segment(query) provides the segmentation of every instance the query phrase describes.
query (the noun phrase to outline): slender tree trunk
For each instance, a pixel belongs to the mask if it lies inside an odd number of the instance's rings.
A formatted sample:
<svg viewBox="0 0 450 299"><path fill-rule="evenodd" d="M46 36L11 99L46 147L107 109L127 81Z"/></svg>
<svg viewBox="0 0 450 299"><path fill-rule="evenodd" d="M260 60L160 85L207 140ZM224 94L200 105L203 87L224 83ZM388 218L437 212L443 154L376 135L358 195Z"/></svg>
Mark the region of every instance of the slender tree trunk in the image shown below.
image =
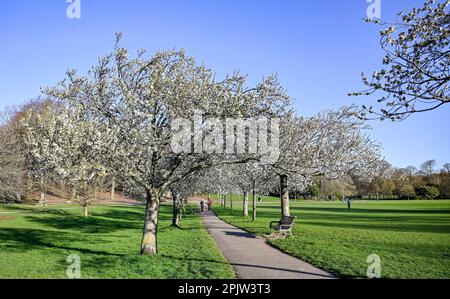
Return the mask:
<svg viewBox="0 0 450 299"><path fill-rule="evenodd" d="M246 217L248 216L248 192L246 191L244 191L243 198L243 216Z"/></svg>
<svg viewBox="0 0 450 299"><path fill-rule="evenodd" d="M180 208L181 204L180 197L178 193L172 193L173 201L173 211L172 222L172 226L177 226L178 228L180 221Z"/></svg>
<svg viewBox="0 0 450 299"><path fill-rule="evenodd" d="M281 211L283 216L290 216L289 201L288 181L288 179L287 175L280 175L281 203Z"/></svg>
<svg viewBox="0 0 450 299"><path fill-rule="evenodd" d="M323 177L321 177L320 180L320 189L321 189L320 193L320 197L323 199L329 199L324 197L326 197L324 193L324 184Z"/></svg>
<svg viewBox="0 0 450 299"><path fill-rule="evenodd" d="M252 197L253 195L252 202L253 200L252 213L252 220L255 221L256 219L256 213L257 211L256 206L257 202L256 204L256 198L255 189L253 189L252 192Z"/></svg>
<svg viewBox="0 0 450 299"><path fill-rule="evenodd" d="M180 196L180 209L179 216L180 222L185 213L185 209L184 198L181 198Z"/></svg>
<svg viewBox="0 0 450 299"><path fill-rule="evenodd" d="M41 206L45 206L46 204L46 185L45 180L41 178L39 182L40 190L39 203Z"/></svg>
<svg viewBox="0 0 450 299"><path fill-rule="evenodd" d="M184 198L181 198L180 201L180 209L179 218L180 222L183 217L185 213L184 200Z"/></svg>
<svg viewBox="0 0 450 299"><path fill-rule="evenodd" d="M115 185L115 180L113 177L111 184L110 199L112 202L115 198L115 189L116 183Z"/></svg>
<svg viewBox="0 0 450 299"><path fill-rule="evenodd" d="M233 212L233 195L234 194L230 193L230 203L231 215Z"/></svg>
<svg viewBox="0 0 450 299"><path fill-rule="evenodd" d="M184 198L184 208L186 211L188 203L188 198L186 198L188 197Z"/></svg>
<svg viewBox="0 0 450 299"><path fill-rule="evenodd" d="M41 189L39 199L39 203L41 206L45 206L46 204L46 192L42 190Z"/></svg>
<svg viewBox="0 0 450 299"><path fill-rule="evenodd" d="M145 219L143 232L143 236L141 244L141 255L157 255L157 227L158 223L159 203L159 192L155 190L151 191L147 189L146 196L146 200Z"/></svg>
<svg viewBox="0 0 450 299"><path fill-rule="evenodd" d="M33 188L34 182L31 177L27 177L26 182L26 187L24 197L25 200L32 198Z"/></svg>
<svg viewBox="0 0 450 299"><path fill-rule="evenodd" d="M226 192L224 195L223 193L223 205L226 210L227 193Z"/></svg>
<svg viewBox="0 0 450 299"><path fill-rule="evenodd" d="M89 213L88 206L83 206L83 215L84 217L88 217L89 215Z"/></svg>
<svg viewBox="0 0 450 299"><path fill-rule="evenodd" d="M74 201L76 199L77 195L77 191L75 187L73 187L72 191L72 195L70 196L72 196L71 200Z"/></svg>

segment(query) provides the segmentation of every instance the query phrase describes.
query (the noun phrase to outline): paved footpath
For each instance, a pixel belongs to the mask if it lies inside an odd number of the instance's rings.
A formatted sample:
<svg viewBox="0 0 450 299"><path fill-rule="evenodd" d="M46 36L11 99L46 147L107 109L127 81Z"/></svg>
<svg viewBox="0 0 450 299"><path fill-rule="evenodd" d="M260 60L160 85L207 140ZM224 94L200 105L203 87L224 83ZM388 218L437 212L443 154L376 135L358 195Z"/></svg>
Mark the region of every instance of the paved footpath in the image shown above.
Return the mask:
<svg viewBox="0 0 450 299"><path fill-rule="evenodd" d="M256 237L251 234L233 226L221 220L211 212L204 212L202 216L203 221L208 231L214 239L224 256L232 266L238 278L245 279L315 279L334 278L332 275L296 258L286 254L267 244L264 239Z"/></svg>

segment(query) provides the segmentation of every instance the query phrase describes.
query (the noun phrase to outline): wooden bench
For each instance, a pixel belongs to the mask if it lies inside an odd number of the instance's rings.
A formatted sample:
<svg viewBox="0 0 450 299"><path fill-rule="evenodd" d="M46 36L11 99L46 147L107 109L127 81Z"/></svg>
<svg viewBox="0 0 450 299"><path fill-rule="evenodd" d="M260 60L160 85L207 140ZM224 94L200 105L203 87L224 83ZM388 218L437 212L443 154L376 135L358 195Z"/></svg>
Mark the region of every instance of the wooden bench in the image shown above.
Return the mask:
<svg viewBox="0 0 450 299"><path fill-rule="evenodd" d="M292 237L293 237L292 230L296 216L282 216L280 220L278 221L274 221L270 222L269 227L269 228L274 230L271 234L266 237L270 238L278 238L283 237L284 240L288 234Z"/></svg>

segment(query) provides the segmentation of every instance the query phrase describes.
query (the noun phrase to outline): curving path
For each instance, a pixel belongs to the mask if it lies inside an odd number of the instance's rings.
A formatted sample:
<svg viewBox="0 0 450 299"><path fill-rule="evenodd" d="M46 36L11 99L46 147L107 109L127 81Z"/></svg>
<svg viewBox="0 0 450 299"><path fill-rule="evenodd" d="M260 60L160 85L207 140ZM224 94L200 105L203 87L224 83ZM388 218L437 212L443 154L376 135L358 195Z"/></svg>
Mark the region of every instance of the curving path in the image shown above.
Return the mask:
<svg viewBox="0 0 450 299"><path fill-rule="evenodd" d="M201 215L206 228L215 241L224 256L232 266L238 278L245 279L319 279L334 278L334 276L303 261L282 252L266 243L264 239L255 236L229 224L221 220L212 212L205 212Z"/></svg>

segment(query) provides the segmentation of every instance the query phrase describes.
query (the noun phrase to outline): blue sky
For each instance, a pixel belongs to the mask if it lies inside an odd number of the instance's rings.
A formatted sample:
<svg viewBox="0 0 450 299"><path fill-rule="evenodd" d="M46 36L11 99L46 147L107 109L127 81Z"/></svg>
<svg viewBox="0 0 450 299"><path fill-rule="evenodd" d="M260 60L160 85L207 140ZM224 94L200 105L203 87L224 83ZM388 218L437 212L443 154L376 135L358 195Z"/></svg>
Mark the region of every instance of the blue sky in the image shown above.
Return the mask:
<svg viewBox="0 0 450 299"><path fill-rule="evenodd" d="M69 4L64 0L10 0L0 2L0 108L19 104L40 94L40 86L52 86L63 78L67 68L75 68L84 73L101 56L112 51L115 31L124 33L122 44L133 52L145 47L150 52L160 49L182 48L222 76L237 69L249 75L250 82L258 82L264 75L277 72L281 81L292 97L296 98L295 106L299 114L312 115L325 109L334 109L344 105L367 103L371 99L348 97L347 92L363 89L360 77L362 71L370 73L379 67L383 54L378 45L380 27L363 22L368 4L365 0L311 0L307 1L253 0L171 0L167 1L131 0L81 0L81 19L68 19L65 11ZM412 164L418 166L427 159L436 159L439 164L450 162L450 139L448 134L450 106L424 114L418 114L401 123L371 121L373 129L371 136L382 143L386 159L395 166L404 167ZM397 11L407 11L415 5L421 4L424 0L381 0L381 18L393 20Z"/></svg>

